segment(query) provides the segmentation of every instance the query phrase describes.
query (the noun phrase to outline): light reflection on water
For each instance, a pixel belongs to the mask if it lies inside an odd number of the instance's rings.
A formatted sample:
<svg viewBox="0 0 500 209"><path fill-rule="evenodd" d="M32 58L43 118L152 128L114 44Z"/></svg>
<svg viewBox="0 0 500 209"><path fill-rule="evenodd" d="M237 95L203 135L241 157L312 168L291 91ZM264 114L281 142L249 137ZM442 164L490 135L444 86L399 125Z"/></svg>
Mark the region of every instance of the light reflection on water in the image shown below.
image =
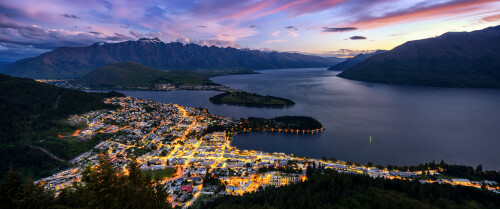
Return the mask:
<svg viewBox="0 0 500 209"><path fill-rule="evenodd" d="M264 133L241 134L231 143L241 149L253 149L271 152L281 152L318 158L323 156L363 163L370 161L376 164L416 164L433 160L472 165L483 164L484 168L500 170L500 160L497 153L500 143L500 91L484 89L455 89L390 85L346 80L335 76L337 72L330 72L323 69L292 69L259 71L263 74L237 75L212 78L214 82L256 93L287 98L297 102L294 106L282 109L219 105L210 104L208 98L219 93L214 91L181 91L169 92L123 91L126 95L163 102L207 108L211 113L237 118L246 117L271 117L287 115L303 115L315 117L325 126L326 131L317 135L300 135Z"/></svg>

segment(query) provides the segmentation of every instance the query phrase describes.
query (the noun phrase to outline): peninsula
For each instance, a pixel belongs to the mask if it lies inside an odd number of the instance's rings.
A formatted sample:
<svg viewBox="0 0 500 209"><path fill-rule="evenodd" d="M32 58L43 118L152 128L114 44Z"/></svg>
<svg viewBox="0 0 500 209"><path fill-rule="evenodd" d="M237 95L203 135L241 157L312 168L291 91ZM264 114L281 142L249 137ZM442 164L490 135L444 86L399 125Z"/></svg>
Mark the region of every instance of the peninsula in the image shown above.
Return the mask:
<svg viewBox="0 0 500 209"><path fill-rule="evenodd" d="M55 80L51 81L41 80L55 85L68 88L102 90L146 90L161 91L184 90L212 90L225 92L208 99L215 104L219 104L238 105L256 107L270 107L281 108L294 105L293 101L282 98L270 96L264 96L257 94L234 89L212 82L209 77L238 73L253 73L253 71L238 70L234 71L225 70L215 71L188 71L184 70L164 71L158 70L133 62L118 63L109 64L92 71L79 79L68 81Z"/></svg>
<svg viewBox="0 0 500 209"><path fill-rule="evenodd" d="M238 105L254 107L276 107L280 108L290 106L296 104L292 101L287 99L266 95L268 96L263 96L258 94L241 91L233 91L231 92L227 92L220 94L214 96L209 99L211 103L217 104L221 104Z"/></svg>

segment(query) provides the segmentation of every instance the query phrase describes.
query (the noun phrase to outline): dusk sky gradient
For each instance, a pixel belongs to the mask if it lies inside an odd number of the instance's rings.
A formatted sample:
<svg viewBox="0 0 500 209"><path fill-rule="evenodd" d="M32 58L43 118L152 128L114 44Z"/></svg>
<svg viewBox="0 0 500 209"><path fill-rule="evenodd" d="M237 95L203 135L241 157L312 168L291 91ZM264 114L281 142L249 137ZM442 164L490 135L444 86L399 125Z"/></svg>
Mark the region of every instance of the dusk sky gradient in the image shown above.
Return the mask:
<svg viewBox="0 0 500 209"><path fill-rule="evenodd" d="M199 0L195 1L179 0L160 1L155 0L0 0L0 61L11 61L40 54L61 46L85 46L97 42L117 42L147 37L157 37L166 42L176 41L206 45L228 46L240 48L267 49L282 51L292 51L329 56L349 56L378 49L390 49L407 41L437 36L449 31L470 31L500 24L500 1L486 0L299 0L295 1L287 0L274 1L266 0Z"/></svg>

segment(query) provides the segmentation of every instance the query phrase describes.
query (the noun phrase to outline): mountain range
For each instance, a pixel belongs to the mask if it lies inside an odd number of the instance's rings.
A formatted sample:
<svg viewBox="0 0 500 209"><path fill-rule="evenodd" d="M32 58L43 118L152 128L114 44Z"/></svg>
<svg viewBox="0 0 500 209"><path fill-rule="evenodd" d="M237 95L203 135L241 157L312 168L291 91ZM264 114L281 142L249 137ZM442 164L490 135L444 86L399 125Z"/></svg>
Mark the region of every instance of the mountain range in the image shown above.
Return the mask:
<svg viewBox="0 0 500 209"><path fill-rule="evenodd" d="M377 50L376 52L370 53L363 54L363 53L357 55L351 58L349 58L327 69L327 70L338 71L343 71L348 69L356 65L369 58L373 56L387 51L385 50Z"/></svg>
<svg viewBox="0 0 500 209"><path fill-rule="evenodd" d="M401 84L414 85L420 85L441 87L480 88L500 88L500 26L496 26L470 32L449 32L437 37L407 42L387 52L378 54L342 72L338 76L343 78L355 80Z"/></svg>
<svg viewBox="0 0 500 209"><path fill-rule="evenodd" d="M213 46L202 46L194 44L185 44L177 42L166 43L157 38L150 39L143 38L136 41L128 41L116 43L96 43L89 46L79 47L61 47L33 58L26 58L4 66L0 69L0 73L16 76L34 78L78 78L95 69L110 63L133 62L161 70L181 69L185 70L206 69L245 69L249 70L281 68L321 67L335 65L335 60L322 57L288 52L273 52L245 49L239 49L228 47L224 48Z"/></svg>

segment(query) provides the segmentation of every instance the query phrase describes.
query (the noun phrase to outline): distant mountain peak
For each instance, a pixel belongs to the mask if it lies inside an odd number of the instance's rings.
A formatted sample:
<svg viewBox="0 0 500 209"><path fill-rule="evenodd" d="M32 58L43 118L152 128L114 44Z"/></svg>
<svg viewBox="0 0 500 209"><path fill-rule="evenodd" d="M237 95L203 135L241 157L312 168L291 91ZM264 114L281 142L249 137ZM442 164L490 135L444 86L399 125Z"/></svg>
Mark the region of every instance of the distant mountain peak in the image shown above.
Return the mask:
<svg viewBox="0 0 500 209"><path fill-rule="evenodd" d="M107 44L106 42L97 42L92 45L98 46L97 45L101 46Z"/></svg>
<svg viewBox="0 0 500 209"><path fill-rule="evenodd" d="M327 69L327 70L338 71L343 71L348 69L356 65L369 58L373 56L387 51L385 50L377 50L377 51L370 53L361 53L351 58L346 59L346 60L335 65Z"/></svg>

